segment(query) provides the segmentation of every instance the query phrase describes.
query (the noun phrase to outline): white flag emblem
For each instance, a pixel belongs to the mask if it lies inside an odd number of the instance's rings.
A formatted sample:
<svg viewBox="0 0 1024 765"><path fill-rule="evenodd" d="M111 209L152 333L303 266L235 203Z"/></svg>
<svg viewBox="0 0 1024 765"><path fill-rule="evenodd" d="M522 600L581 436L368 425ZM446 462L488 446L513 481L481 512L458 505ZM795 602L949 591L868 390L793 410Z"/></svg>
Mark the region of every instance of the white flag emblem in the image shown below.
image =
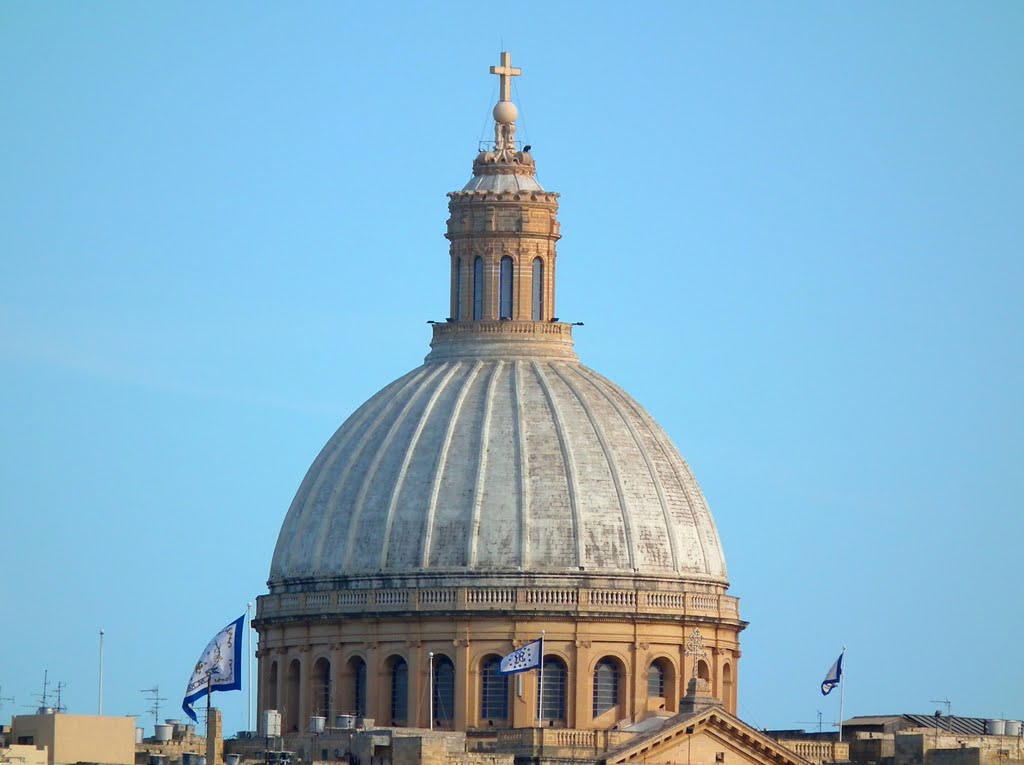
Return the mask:
<svg viewBox="0 0 1024 765"><path fill-rule="evenodd" d="M518 649L501 660L499 670L499 674L513 674L541 667L542 640L538 639Z"/></svg>
<svg viewBox="0 0 1024 765"><path fill-rule="evenodd" d="M209 691L237 690L241 688L241 646L242 632L245 614L220 631L209 643L196 664L187 687L182 707L184 712L195 722L196 716L192 708L193 703Z"/></svg>

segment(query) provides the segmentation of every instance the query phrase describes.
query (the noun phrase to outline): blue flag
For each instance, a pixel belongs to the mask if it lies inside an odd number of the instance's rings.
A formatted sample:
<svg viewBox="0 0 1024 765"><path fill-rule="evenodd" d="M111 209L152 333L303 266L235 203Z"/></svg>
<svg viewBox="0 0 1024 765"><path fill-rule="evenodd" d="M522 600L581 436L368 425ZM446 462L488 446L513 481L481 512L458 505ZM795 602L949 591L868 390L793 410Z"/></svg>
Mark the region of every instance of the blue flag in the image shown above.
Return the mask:
<svg viewBox="0 0 1024 765"><path fill-rule="evenodd" d="M821 693L826 696L841 682L843 658L845 652L843 652L828 671L825 678L821 684Z"/></svg>
<svg viewBox="0 0 1024 765"><path fill-rule="evenodd" d="M502 658L498 672L503 675L513 674L539 668L541 664L543 648L542 638L521 647L512 653Z"/></svg>
<svg viewBox="0 0 1024 765"><path fill-rule="evenodd" d="M241 689L241 671L242 631L245 619L244 614L220 631L209 643L196 664L187 688L182 705L183 710L193 722L198 722L197 717L192 708L193 703L210 692L236 690Z"/></svg>

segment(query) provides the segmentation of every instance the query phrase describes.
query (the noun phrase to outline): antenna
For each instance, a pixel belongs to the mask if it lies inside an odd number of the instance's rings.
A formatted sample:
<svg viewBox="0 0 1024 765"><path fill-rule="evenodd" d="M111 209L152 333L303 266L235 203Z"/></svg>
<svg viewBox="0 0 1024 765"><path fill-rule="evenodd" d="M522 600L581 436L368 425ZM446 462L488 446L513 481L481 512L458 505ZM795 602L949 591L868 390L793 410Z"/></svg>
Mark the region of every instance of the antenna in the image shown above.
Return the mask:
<svg viewBox="0 0 1024 765"><path fill-rule="evenodd" d="M157 685L152 688L146 689L140 689L140 693L148 694L148 700L152 706L147 710L153 714L154 718L154 725L158 724L159 720L159 716L160 702L166 701L166 697L159 697L159 686Z"/></svg>
<svg viewBox="0 0 1024 765"><path fill-rule="evenodd" d="M951 708L951 701L947 698L936 700L930 700L930 703L944 704L946 707L947 731L952 731ZM936 712L936 717L938 717L940 713Z"/></svg>
<svg viewBox="0 0 1024 765"><path fill-rule="evenodd" d="M54 708L55 712L62 713L66 711L66 707L62 705L62 691L68 684L62 681L57 683L56 688L56 694L57 698L55 707Z"/></svg>
<svg viewBox="0 0 1024 765"><path fill-rule="evenodd" d="M817 712L817 722L803 721L797 721L797 725L809 725L816 724L818 729L818 733L820 734L823 732L822 727L822 713L819 709Z"/></svg>
<svg viewBox="0 0 1024 765"><path fill-rule="evenodd" d="M13 706L16 702L14 697L2 697L2 686L0 686L0 709L4 708L3 707L3 702L9 701Z"/></svg>
<svg viewBox="0 0 1024 765"><path fill-rule="evenodd" d="M42 689L42 693L36 697L39 702L38 712L40 713L48 707L48 690L49 686L48 675L48 670L44 668L44 677Z"/></svg>

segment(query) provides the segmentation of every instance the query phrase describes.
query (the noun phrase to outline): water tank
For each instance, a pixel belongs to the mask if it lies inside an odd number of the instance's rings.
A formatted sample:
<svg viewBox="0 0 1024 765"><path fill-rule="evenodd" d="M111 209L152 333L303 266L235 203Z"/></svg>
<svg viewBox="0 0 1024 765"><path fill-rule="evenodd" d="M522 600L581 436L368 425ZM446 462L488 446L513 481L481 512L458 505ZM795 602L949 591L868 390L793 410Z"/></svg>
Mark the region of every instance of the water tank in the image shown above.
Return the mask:
<svg viewBox="0 0 1024 765"><path fill-rule="evenodd" d="M309 723L309 732L314 733L323 733L325 729L325 722L326 718L322 716L311 716Z"/></svg>
<svg viewBox="0 0 1024 765"><path fill-rule="evenodd" d="M335 716L335 727L342 729L354 729L356 719L354 715L348 714L340 714Z"/></svg>
<svg viewBox="0 0 1024 765"><path fill-rule="evenodd" d="M182 755L182 765L196 765L197 754L189 752L183 752Z"/></svg>
<svg viewBox="0 0 1024 765"><path fill-rule="evenodd" d="M990 719L986 721L987 731L988 735L1005 735L1005 723L1006 721L998 719Z"/></svg>
<svg viewBox="0 0 1024 765"><path fill-rule="evenodd" d="M272 737L279 737L281 734L281 713L277 710L264 710L260 719L262 735Z"/></svg>
<svg viewBox="0 0 1024 765"><path fill-rule="evenodd" d="M206 765L207 761L207 760L206 756L197 756L196 761L196 765Z"/></svg>
<svg viewBox="0 0 1024 765"><path fill-rule="evenodd" d="M154 755L150 754L148 758L148 765L166 765L167 759L166 755Z"/></svg>
<svg viewBox="0 0 1024 765"><path fill-rule="evenodd" d="M1005 723L1005 735L1010 736L1020 736L1022 731L1022 722L1017 720L1007 720Z"/></svg>
<svg viewBox="0 0 1024 765"><path fill-rule="evenodd" d="M135 742L137 745L143 743L144 737L144 728L140 727L136 727L135 732Z"/></svg>
<svg viewBox="0 0 1024 765"><path fill-rule="evenodd" d="M239 765L241 755L234 753L225 755L225 759L226 765Z"/></svg>
<svg viewBox="0 0 1024 765"><path fill-rule="evenodd" d="M172 737L173 726L165 724L156 724L154 727L154 733L156 741L160 743L165 743L170 741Z"/></svg>

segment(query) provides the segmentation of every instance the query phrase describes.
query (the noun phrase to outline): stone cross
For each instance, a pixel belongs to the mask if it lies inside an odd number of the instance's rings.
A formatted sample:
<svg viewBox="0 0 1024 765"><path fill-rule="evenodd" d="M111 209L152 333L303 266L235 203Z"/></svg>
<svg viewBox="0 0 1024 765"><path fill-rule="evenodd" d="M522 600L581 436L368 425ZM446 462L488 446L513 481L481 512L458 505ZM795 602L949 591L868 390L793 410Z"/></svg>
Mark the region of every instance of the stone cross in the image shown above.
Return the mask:
<svg viewBox="0 0 1024 765"><path fill-rule="evenodd" d="M501 52L500 57L500 66L490 66L490 73L498 75L500 79L500 101L511 101L511 77L517 76L521 76L521 69L512 67L511 64L511 54L506 52Z"/></svg>
<svg viewBox="0 0 1024 765"><path fill-rule="evenodd" d="M692 678L698 678L698 659L706 657L706 653L704 650L704 642L699 629L695 628L687 639L685 645L685 655L690 656L694 658Z"/></svg>

